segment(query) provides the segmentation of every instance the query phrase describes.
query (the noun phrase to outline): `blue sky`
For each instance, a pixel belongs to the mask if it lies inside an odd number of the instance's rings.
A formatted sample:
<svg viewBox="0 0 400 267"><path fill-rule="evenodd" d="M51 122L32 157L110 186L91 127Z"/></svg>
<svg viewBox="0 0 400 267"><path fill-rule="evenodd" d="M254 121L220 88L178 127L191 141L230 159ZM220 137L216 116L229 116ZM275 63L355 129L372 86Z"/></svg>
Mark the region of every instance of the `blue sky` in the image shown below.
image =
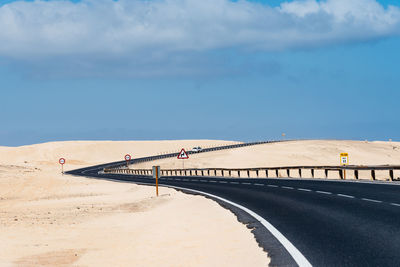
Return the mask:
<svg viewBox="0 0 400 267"><path fill-rule="evenodd" d="M350 5L343 1L265 1L205 1L199 7L190 0L155 2L155 6L132 5L123 1L114 9L124 13L116 19L107 8L111 1L102 1L102 7L88 0L79 5L62 1L36 2L1 1L0 16L0 68L1 115L0 145L12 146L59 140L117 140L200 139L252 140L279 139L284 131L288 138L321 138L369 140L400 140L400 78L398 64L400 60L400 16L394 1L355 0L361 5ZM165 18L157 19L147 14L146 10L165 13ZM56 10L53 14L38 18L38 14L50 10ZM177 3L183 7L177 14ZM25 14L17 18L15 14Z"/></svg>

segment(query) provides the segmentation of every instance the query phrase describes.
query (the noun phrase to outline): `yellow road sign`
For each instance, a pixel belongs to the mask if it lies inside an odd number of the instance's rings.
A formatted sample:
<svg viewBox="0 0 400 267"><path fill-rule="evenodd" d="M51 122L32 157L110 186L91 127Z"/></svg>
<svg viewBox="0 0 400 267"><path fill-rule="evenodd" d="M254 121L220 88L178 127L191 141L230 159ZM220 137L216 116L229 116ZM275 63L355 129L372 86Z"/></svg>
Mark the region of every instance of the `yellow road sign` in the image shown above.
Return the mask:
<svg viewBox="0 0 400 267"><path fill-rule="evenodd" d="M340 153L340 164L343 165L348 165L349 161L348 157L348 153Z"/></svg>

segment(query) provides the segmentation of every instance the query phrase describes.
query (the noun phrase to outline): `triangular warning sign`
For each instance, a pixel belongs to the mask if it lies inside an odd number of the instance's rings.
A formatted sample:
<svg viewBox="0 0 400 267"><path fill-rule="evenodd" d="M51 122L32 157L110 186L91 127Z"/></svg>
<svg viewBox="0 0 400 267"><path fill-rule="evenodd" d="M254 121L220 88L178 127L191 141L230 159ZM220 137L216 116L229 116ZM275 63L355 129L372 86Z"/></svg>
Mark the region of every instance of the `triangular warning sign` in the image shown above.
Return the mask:
<svg viewBox="0 0 400 267"><path fill-rule="evenodd" d="M188 159L189 157L185 150L183 149L182 149L177 158L180 159Z"/></svg>

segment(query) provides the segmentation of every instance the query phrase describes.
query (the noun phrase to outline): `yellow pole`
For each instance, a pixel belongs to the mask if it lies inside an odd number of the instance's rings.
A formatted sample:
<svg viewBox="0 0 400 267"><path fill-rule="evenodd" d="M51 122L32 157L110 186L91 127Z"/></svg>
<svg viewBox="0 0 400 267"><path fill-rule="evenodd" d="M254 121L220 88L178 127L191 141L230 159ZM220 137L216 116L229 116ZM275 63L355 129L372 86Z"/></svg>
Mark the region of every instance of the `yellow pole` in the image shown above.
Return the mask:
<svg viewBox="0 0 400 267"><path fill-rule="evenodd" d="M154 168L156 169L156 194L157 198L159 194L158 191L158 172L159 168L158 170L159 167Z"/></svg>

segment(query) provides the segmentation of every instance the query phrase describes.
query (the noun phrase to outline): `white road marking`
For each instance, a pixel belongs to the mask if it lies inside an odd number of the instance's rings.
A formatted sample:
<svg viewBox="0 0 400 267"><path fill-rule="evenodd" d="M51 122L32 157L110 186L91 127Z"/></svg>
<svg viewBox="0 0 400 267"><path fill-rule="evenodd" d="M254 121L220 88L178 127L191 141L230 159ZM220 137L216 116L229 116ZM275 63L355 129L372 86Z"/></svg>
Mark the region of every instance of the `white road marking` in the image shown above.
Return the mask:
<svg viewBox="0 0 400 267"><path fill-rule="evenodd" d="M230 182L230 184L240 184L237 182Z"/></svg>
<svg viewBox="0 0 400 267"><path fill-rule="evenodd" d="M295 189L293 187L283 186L281 187L287 189L292 189L290 190Z"/></svg>
<svg viewBox="0 0 400 267"><path fill-rule="evenodd" d="M182 179L182 181L189 181L189 179Z"/></svg>
<svg viewBox="0 0 400 267"><path fill-rule="evenodd" d="M180 181L182 179L176 178L173 180L179 180Z"/></svg>
<svg viewBox="0 0 400 267"><path fill-rule="evenodd" d="M200 180L194 179L190 180L193 181L198 181Z"/></svg>
<svg viewBox="0 0 400 267"><path fill-rule="evenodd" d="M277 188L279 186L275 185L267 185L268 187L272 187Z"/></svg>
<svg viewBox="0 0 400 267"><path fill-rule="evenodd" d="M400 207L400 204L396 203L390 203L390 205L396 206Z"/></svg>
<svg viewBox="0 0 400 267"><path fill-rule="evenodd" d="M342 194L336 194L339 196L349 198L356 198L354 196Z"/></svg>
<svg viewBox="0 0 400 267"><path fill-rule="evenodd" d="M299 266L304 267L310 267L312 266L308 260L304 256L290 241L271 224L261 216L249 209L243 206L236 203L214 195L201 191L168 185L164 185L164 186L182 190L190 191L195 193L199 193L208 196L212 197L219 200L227 203L241 209L252 216L262 224L285 248Z"/></svg>
<svg viewBox="0 0 400 267"><path fill-rule="evenodd" d="M255 183L254 185L259 186L264 186L264 184Z"/></svg>
<svg viewBox="0 0 400 267"><path fill-rule="evenodd" d="M329 194L329 195L333 193L329 192L323 191L317 191L319 190L315 191L316 193L325 194Z"/></svg>
<svg viewBox="0 0 400 267"><path fill-rule="evenodd" d="M250 185L251 183L243 182L245 183L241 183L245 185Z"/></svg>
<svg viewBox="0 0 400 267"><path fill-rule="evenodd" d="M217 183L217 181L211 181L209 182L216 183Z"/></svg>
<svg viewBox="0 0 400 267"><path fill-rule="evenodd" d="M219 183L224 183L225 184L229 182L224 181L219 181Z"/></svg>
<svg viewBox="0 0 400 267"><path fill-rule="evenodd" d="M371 199L365 198L361 198L362 200L372 202L378 203L382 203L382 201Z"/></svg>
<svg viewBox="0 0 400 267"><path fill-rule="evenodd" d="M313 190L301 188L296 189L300 191L310 192Z"/></svg>
<svg viewBox="0 0 400 267"><path fill-rule="evenodd" d="M207 180L200 180L200 182L207 182Z"/></svg>

